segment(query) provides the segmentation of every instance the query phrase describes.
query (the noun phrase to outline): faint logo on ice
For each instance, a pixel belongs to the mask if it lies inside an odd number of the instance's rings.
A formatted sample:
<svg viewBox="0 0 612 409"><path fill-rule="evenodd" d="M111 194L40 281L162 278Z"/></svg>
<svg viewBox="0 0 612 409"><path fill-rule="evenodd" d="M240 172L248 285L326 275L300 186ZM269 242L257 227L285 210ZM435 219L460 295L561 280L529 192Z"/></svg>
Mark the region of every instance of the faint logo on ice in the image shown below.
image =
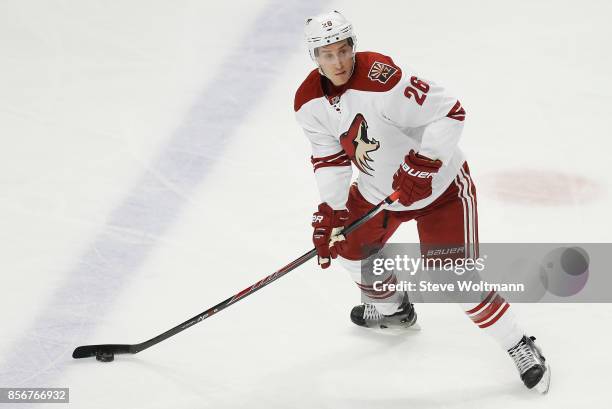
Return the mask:
<svg viewBox="0 0 612 409"><path fill-rule="evenodd" d="M578 205L594 201L601 197L603 190L600 184L583 176L555 171L529 170L513 170L501 171L485 175L481 179L482 192L493 196L501 201L514 204L552 206Z"/></svg>

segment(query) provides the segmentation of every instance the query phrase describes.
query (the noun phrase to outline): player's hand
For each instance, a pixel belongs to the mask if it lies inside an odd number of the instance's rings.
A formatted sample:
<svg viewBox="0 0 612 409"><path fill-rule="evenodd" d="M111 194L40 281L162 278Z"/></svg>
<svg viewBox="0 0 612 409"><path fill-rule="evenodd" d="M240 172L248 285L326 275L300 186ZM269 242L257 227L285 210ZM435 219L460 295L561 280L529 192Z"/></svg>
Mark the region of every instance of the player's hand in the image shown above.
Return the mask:
<svg viewBox="0 0 612 409"><path fill-rule="evenodd" d="M318 263L323 269L328 268L331 262L331 258L336 258L338 254L342 249L345 244L345 237L340 232L344 227L348 219L348 210L334 210L326 203L321 203L318 207L318 211L313 214L312 225L314 229L312 239L318 255Z"/></svg>
<svg viewBox="0 0 612 409"><path fill-rule="evenodd" d="M400 192L399 201L403 206L409 206L415 202L426 198L432 194L432 178L438 171L442 165L441 160L433 160L419 154L412 150L406 155L402 164L394 175L392 186L394 190Z"/></svg>

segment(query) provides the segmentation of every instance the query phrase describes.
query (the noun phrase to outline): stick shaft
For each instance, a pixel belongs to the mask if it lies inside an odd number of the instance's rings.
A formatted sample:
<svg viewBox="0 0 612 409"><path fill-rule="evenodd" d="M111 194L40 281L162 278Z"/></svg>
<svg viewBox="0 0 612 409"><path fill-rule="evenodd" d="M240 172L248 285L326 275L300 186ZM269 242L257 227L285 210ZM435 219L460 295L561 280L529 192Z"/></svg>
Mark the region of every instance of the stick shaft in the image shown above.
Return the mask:
<svg viewBox="0 0 612 409"><path fill-rule="evenodd" d="M172 328L165 332L139 344L127 345L129 344L121 344L91 345L78 347L73 354L73 358L80 358L90 356L95 356L97 351L111 351L114 353L137 353L173 336L223 310L224 309L270 284L306 262L316 256L316 249L312 249L278 270L205 311ZM345 235L353 231L374 217L387 206L393 203L397 198L399 194L394 192L361 217L345 228L342 233Z"/></svg>

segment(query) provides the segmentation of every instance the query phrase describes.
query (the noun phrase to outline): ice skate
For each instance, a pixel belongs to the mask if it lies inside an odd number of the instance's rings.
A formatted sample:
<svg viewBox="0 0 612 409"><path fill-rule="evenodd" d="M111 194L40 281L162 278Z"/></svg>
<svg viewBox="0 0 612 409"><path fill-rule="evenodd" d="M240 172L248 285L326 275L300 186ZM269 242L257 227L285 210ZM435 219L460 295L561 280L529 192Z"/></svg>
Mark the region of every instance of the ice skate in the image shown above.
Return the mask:
<svg viewBox="0 0 612 409"><path fill-rule="evenodd" d="M402 303L399 308L398 312L391 315L385 315L379 312L373 304L363 304L353 307L350 317L352 322L359 326L371 328L407 328L420 329L417 323L417 315L412 303L410 303L406 294Z"/></svg>
<svg viewBox="0 0 612 409"><path fill-rule="evenodd" d="M524 336L517 345L508 350L516 365L522 380L526 387L530 389L534 388L539 392L543 394L548 392L550 381L551 370L540 350L534 343L535 337Z"/></svg>

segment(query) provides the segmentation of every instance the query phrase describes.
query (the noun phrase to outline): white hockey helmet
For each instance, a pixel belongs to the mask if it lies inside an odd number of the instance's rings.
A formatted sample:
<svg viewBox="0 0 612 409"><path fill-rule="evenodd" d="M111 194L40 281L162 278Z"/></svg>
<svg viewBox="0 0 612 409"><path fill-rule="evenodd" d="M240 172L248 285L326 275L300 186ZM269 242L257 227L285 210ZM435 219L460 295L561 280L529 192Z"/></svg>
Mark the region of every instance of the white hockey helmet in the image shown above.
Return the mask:
<svg viewBox="0 0 612 409"><path fill-rule="evenodd" d="M334 11L315 16L306 20L305 33L305 37L310 56L316 63L316 57L315 50L320 47L335 43L349 38L349 43L353 48L354 53L356 45L356 37L353 31L352 25L340 12Z"/></svg>

